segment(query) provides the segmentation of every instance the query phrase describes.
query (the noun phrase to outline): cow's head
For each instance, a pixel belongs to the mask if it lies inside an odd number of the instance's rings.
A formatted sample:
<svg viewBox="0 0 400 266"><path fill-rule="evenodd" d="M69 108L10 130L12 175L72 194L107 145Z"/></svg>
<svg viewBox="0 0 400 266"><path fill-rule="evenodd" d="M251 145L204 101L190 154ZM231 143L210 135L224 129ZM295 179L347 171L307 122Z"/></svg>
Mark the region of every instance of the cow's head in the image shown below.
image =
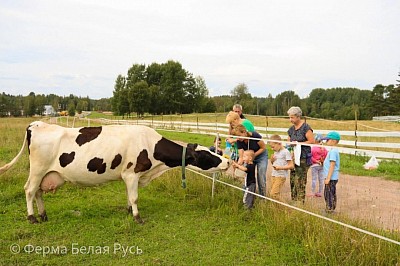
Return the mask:
<svg viewBox="0 0 400 266"><path fill-rule="evenodd" d="M229 166L229 160L224 157L212 152L206 147L195 144L188 144L186 154L186 164L189 166L187 167L195 170L199 170L207 172L214 172L222 170L227 170Z"/></svg>

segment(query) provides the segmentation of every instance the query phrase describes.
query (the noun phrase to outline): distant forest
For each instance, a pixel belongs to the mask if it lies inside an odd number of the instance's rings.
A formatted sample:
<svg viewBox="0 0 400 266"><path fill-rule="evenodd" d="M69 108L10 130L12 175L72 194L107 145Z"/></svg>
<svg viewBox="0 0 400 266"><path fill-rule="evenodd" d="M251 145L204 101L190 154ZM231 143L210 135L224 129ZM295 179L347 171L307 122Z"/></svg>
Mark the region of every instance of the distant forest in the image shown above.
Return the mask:
<svg viewBox="0 0 400 266"><path fill-rule="evenodd" d="M274 97L266 90L266 97L253 97L245 83L239 84L231 90L230 95L210 97L205 81L201 76L194 77L191 73L182 68L180 63L172 60L162 64L154 63L147 66L143 64L134 64L128 71L126 76L118 75L114 85L113 97L96 100L85 97L79 97L74 95L64 96L36 94L32 91L28 96L16 95L10 95L3 92L0 96L0 116L23 116L44 115L45 105L51 105L57 112L66 111L72 116L83 111L111 111L116 115L126 116L130 115L161 114L227 112L232 108L233 104L240 103L246 114L274 116L287 116L286 111L292 106L301 106L304 115L316 118L339 120L354 120L357 111L357 119L370 120L373 116L400 115L400 79L396 85L376 85L372 90L363 90L356 88L314 88L308 96L302 99L292 90L287 90Z"/></svg>

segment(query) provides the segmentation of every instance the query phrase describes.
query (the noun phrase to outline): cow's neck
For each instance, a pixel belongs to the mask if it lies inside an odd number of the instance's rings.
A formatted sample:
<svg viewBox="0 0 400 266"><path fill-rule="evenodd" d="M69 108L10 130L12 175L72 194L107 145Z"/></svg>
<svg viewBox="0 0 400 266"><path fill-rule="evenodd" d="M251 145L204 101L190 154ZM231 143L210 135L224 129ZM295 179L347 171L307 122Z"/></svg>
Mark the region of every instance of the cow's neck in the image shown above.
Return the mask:
<svg viewBox="0 0 400 266"><path fill-rule="evenodd" d="M182 164L182 157L183 147L180 145L163 137L162 138L155 146L154 154L154 158L164 163L169 167L174 167L181 166Z"/></svg>

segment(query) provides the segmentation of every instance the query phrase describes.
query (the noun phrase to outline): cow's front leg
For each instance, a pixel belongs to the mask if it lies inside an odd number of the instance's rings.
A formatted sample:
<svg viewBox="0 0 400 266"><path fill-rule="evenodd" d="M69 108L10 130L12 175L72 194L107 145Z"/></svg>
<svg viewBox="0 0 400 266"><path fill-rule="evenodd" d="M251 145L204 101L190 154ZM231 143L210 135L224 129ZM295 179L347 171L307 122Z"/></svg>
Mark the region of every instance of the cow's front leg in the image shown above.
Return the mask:
<svg viewBox="0 0 400 266"><path fill-rule="evenodd" d="M128 174L122 176L123 180L125 181L127 190L129 206L131 206L133 216L136 222L140 223L138 224L143 224L143 220L141 219L139 214L137 205L138 197L138 186L139 176L135 174Z"/></svg>

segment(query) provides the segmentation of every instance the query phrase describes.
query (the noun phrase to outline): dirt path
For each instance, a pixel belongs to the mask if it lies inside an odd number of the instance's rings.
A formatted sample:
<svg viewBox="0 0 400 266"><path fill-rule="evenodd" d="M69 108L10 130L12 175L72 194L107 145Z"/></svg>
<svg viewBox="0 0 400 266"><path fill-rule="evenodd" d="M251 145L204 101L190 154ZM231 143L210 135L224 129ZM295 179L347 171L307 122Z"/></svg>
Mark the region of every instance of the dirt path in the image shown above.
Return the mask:
<svg viewBox="0 0 400 266"><path fill-rule="evenodd" d="M338 200L336 213L345 215L350 218L367 222L384 229L400 232L400 182L384 180L377 177L354 176L341 174L337 186L337 194ZM306 197L306 206L314 209L316 213L321 214L325 207L325 202L323 197ZM284 187L283 200L290 203L290 185L287 179ZM308 174L306 193L311 195L311 169ZM268 180L272 167L269 162L267 173L267 189L270 188Z"/></svg>

